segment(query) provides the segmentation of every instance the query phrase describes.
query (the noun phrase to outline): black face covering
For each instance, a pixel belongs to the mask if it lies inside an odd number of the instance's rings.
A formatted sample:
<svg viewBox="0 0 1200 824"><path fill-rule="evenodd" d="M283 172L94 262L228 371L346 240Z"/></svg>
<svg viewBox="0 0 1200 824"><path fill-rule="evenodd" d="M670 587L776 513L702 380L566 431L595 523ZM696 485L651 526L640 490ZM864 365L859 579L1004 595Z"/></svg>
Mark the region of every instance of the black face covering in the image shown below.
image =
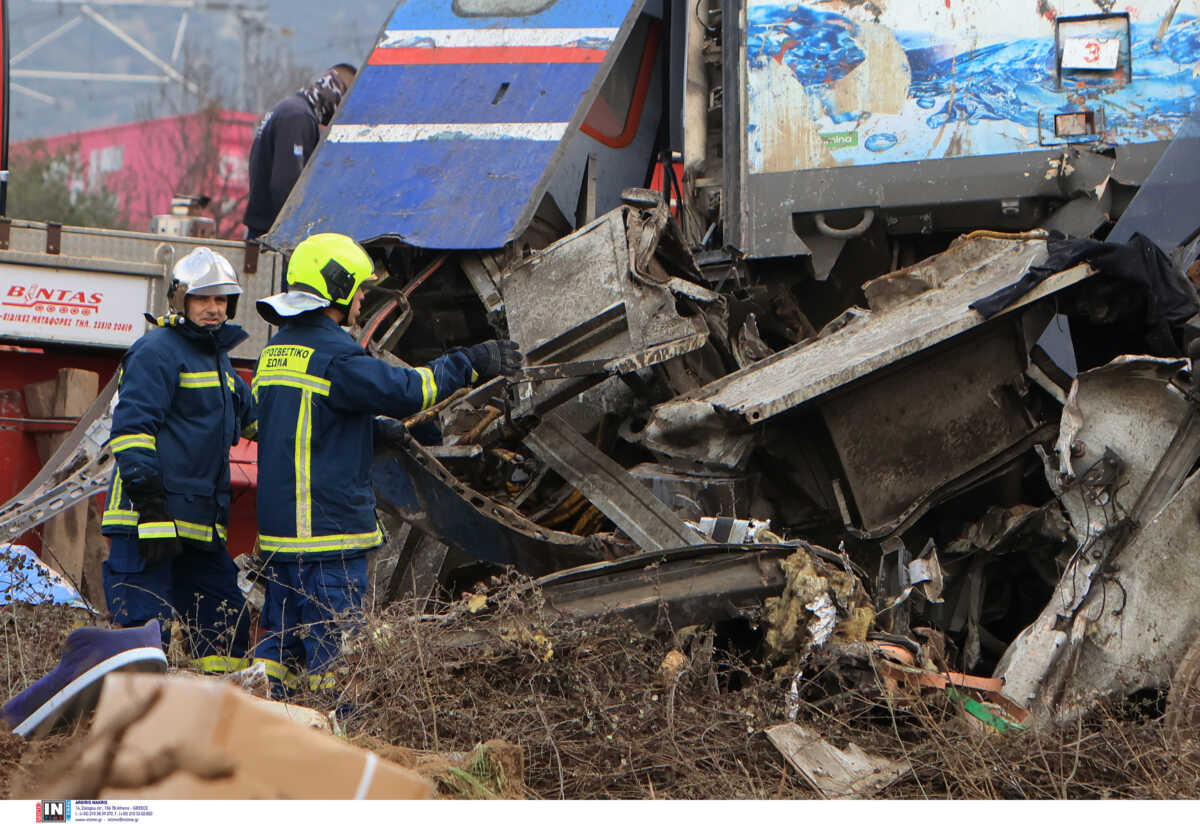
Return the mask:
<svg viewBox="0 0 1200 824"><path fill-rule="evenodd" d="M334 72L327 72L318 78L311 84L300 91L314 111L321 125L328 125L332 119L337 107L345 93L346 87Z"/></svg>

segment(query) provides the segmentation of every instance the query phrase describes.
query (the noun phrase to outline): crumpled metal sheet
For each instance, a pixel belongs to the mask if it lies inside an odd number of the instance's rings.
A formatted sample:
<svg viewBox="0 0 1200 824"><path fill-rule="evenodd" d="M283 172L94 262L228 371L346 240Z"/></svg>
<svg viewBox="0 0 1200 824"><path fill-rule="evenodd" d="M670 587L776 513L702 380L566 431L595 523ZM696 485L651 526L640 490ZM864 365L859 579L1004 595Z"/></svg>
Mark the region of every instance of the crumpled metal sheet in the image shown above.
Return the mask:
<svg viewBox="0 0 1200 824"><path fill-rule="evenodd" d="M993 269L1020 249L1009 248L997 238L982 236L972 238L968 236L941 254L935 255L908 266L873 279L862 286L871 312L886 312L925 292L944 288L965 274L986 269ZM1009 242L1031 242L1045 241L1045 232L1033 232L1022 236L1013 236Z"/></svg>
<svg viewBox="0 0 1200 824"><path fill-rule="evenodd" d="M1092 699L1108 694L1125 694L1147 686L1165 686L1173 667L1200 626L1200 604L1192 591L1200 571L1200 556L1193 551L1195 513L1200 507L1200 478L1186 476L1200 457L1200 421L1192 404L1172 382L1186 362L1124 356L1103 367L1081 374L1073 384L1058 443L1062 452L1046 474L1069 516L1078 546L1041 615L1009 645L995 672L1006 681L1004 695L1044 716L1068 716L1084 709Z"/></svg>
<svg viewBox="0 0 1200 824"><path fill-rule="evenodd" d="M627 426L622 429L622 437L631 442L640 444L653 451L668 457L697 462L707 466L735 470L743 469L759 439L753 432L739 432L719 416L715 415L711 406L703 401L682 398L659 406L644 427L636 431Z"/></svg>
<svg viewBox="0 0 1200 824"><path fill-rule="evenodd" d="M1097 440L1107 443L1114 438L1132 437L1141 443L1130 444L1140 452L1152 454L1160 453L1167 445L1162 441L1173 428L1168 421L1161 431L1155 429L1140 431L1135 422L1142 417L1140 410L1124 406L1124 402L1153 404L1156 408L1164 402L1181 411L1184 407L1182 396L1174 392L1175 401L1170 401L1160 391L1189 363L1185 360L1123 355L1107 364L1085 372L1073 382L1062 415L1059 436L1055 445L1061 475L1066 478L1076 478L1076 467L1088 467L1101 457L1103 449L1097 450L1094 446ZM1086 440L1079 434L1086 424L1081 404L1089 408L1089 416L1096 421ZM1072 450L1075 443L1084 444L1078 455ZM1085 396L1082 402L1079 396L1082 387ZM1135 392L1146 397L1128 397ZM1091 440L1093 445L1090 449L1086 441Z"/></svg>
<svg viewBox="0 0 1200 824"><path fill-rule="evenodd" d="M500 283L511 338L518 342L532 364L636 358L645 351L680 341L689 343L674 356L699 348L706 341L694 322L677 314L671 283L676 279L657 263L654 254L667 224L666 206L660 204L647 210L624 206L610 212L524 260L505 273ZM570 340L562 341L563 335L580 329Z"/></svg>
<svg viewBox="0 0 1200 824"><path fill-rule="evenodd" d="M1059 714L1084 710L1092 700L1109 695L1130 695L1142 689L1167 687L1179 661L1200 632L1200 601L1195 590L1200 577L1200 554L1196 550L1196 516L1200 509L1200 475L1193 475L1158 514L1115 554L1108 573L1095 582L1076 619L1087 634L1070 677L1064 684Z"/></svg>
<svg viewBox="0 0 1200 824"><path fill-rule="evenodd" d="M690 428L700 416L694 412L682 417L675 412L676 405L701 405L720 423L712 428L725 429L740 418L744 425L757 424L985 323L969 304L1019 279L1029 266L1045 258L1045 242L1039 239L1016 239L990 236L968 237L946 255L981 261L935 288L925 288L908 301L845 326L814 341L797 344L708 384L696 393L655 406L652 421L665 436L682 425ZM1087 270L1051 277L1031 299L1036 299L1077 281Z"/></svg>
<svg viewBox="0 0 1200 824"><path fill-rule="evenodd" d="M393 509L400 517L441 541L481 561L501 565L510 565L527 574L540 575L571 566L593 562L605 556L591 539L543 527L459 482L410 436L402 442L378 445L371 469L371 478L381 507Z"/></svg>
<svg viewBox="0 0 1200 824"><path fill-rule="evenodd" d="M782 755L823 797L828 799L851 798L869 798L887 787L911 769L908 765L880 756L869 754L852 742L845 750L836 747L811 730L793 722L768 728L765 733Z"/></svg>

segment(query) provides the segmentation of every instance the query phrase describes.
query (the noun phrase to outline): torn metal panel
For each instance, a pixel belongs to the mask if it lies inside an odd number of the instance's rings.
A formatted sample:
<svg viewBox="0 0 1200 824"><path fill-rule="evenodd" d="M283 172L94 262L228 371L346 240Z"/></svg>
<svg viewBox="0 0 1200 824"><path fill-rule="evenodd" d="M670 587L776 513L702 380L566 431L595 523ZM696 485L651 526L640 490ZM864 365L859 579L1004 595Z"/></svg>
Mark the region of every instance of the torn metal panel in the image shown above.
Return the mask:
<svg viewBox="0 0 1200 824"><path fill-rule="evenodd" d="M730 470L743 469L759 439L755 433L734 431L720 418L714 414L712 406L701 400L677 399L656 407L652 416L645 426L636 431L627 423L622 429L622 437L667 457Z"/></svg>
<svg viewBox="0 0 1200 824"><path fill-rule="evenodd" d="M918 585L924 597L932 603L941 603L944 577L933 539L930 539L919 557L910 560L904 568L904 591L901 596L906 599Z"/></svg>
<svg viewBox="0 0 1200 824"><path fill-rule="evenodd" d="M512 565L522 572L535 575L596 560L604 555L593 541L576 535L545 528L458 481L410 436L401 443L378 447L371 469L371 477L380 508L389 509L422 531L480 561L501 565Z"/></svg>
<svg viewBox="0 0 1200 824"><path fill-rule="evenodd" d="M1042 223L1043 228L1060 232L1069 237L1089 237L1110 220L1111 196L1106 194L1105 198L1101 200L1085 197L1080 197L1070 201L1061 207Z"/></svg>
<svg viewBox="0 0 1200 824"><path fill-rule="evenodd" d="M463 254L458 264L490 316L498 315L504 308L503 300L496 284L499 278L499 268L495 261L496 255L486 254Z"/></svg>
<svg viewBox="0 0 1200 824"><path fill-rule="evenodd" d="M591 502L639 546L647 550L657 550L699 544L703 540L630 473L591 444L561 419L551 415L524 439L531 450Z"/></svg>
<svg viewBox="0 0 1200 824"><path fill-rule="evenodd" d="M1144 688L1166 688L1178 663L1200 631L1200 600L1196 595L1196 583L1200 578L1200 553L1196 553L1196 516L1200 509L1200 475L1194 475L1160 512L1114 555L1105 574L1098 579L1080 611L1087 619L1086 634L1072 674L1063 686L1062 696L1068 710L1082 710L1094 699L1109 695L1129 695ZM1200 450L1200 441L1193 439L1193 461Z"/></svg>
<svg viewBox="0 0 1200 824"><path fill-rule="evenodd" d="M1064 195L1069 198L1083 197L1098 200L1105 195L1116 164L1115 158L1094 151L1075 148L1064 153L1055 165L1058 173L1057 182Z"/></svg>
<svg viewBox="0 0 1200 824"><path fill-rule="evenodd" d="M608 376L626 374L661 363L699 349L707 340L707 333L698 333L660 344L649 346L637 352L610 358L601 358L539 364L525 367L521 370L519 380L532 382L600 375Z"/></svg>
<svg viewBox="0 0 1200 824"><path fill-rule="evenodd" d="M1168 255L1175 247L1191 239L1200 223L1200 200L1196 197L1200 187L1200 163L1200 110L1196 110L1179 128L1173 140L1167 147L1107 238L1110 243L1126 243L1137 233L1143 234Z"/></svg>
<svg viewBox="0 0 1200 824"><path fill-rule="evenodd" d="M668 275L659 284L645 276L654 268L654 251L666 225L666 209L661 205L647 211L622 206L526 259L505 274L500 284L511 337L520 344L531 366L578 361L605 362L616 359L628 359L609 368L611 372L627 371L701 348L707 338L705 330L677 313Z"/></svg>
<svg viewBox="0 0 1200 824"><path fill-rule="evenodd" d="M938 488L1023 441L1037 426L1027 415L1014 388L1027 367L1020 329L1003 320L923 358L878 377L872 376L818 403L851 492L863 531L874 533L896 522L928 491Z"/></svg>
<svg viewBox="0 0 1200 824"><path fill-rule="evenodd" d="M736 517L749 515L756 496L759 479L758 474L690 474L673 470L660 464L643 463L629 469L631 475L646 484L653 494L683 517L695 519L705 515L728 515Z"/></svg>
<svg viewBox="0 0 1200 824"><path fill-rule="evenodd" d="M769 728L764 732L782 755L809 783L814 789L827 799L853 798L870 798L896 781L911 768L903 763L867 753L852 742L845 750L835 747L815 732L795 723L786 723Z"/></svg>
<svg viewBox="0 0 1200 824"><path fill-rule="evenodd" d="M753 313L749 313L736 333L729 343L734 358L739 368L743 368L753 363L761 360L773 354L773 350L763 341L757 325L757 316Z"/></svg>
<svg viewBox="0 0 1200 824"><path fill-rule="evenodd" d="M1046 472L1072 523L1078 547L1042 614L1010 644L995 672L1006 679L1005 695L1020 704L1035 707L1044 714L1075 709L1074 698L1119 692L1135 684L1162 685L1185 634L1200 627L1200 610L1193 611L1194 597L1164 583L1166 577L1178 582L1195 580L1186 528L1193 530L1199 492L1194 478L1179 488L1200 455L1200 422L1186 396L1171 383L1186 362L1124 356L1104 367L1081 374L1072 387L1061 421L1057 464ZM1153 626L1153 636L1142 634Z"/></svg>
<svg viewBox="0 0 1200 824"><path fill-rule="evenodd" d="M1028 239L1018 240L983 234L967 237L948 254L966 255L968 251L981 255L983 262L936 288L925 291L886 312L876 313L817 340L796 345L713 382L687 397L656 406L653 419L661 428L671 429L679 404L702 404L714 415L733 415L752 425L761 422L984 324L984 318L969 307L971 303L1019 279L1031 265L1045 259L1045 241ZM1080 266L1048 278L1006 311L1014 311L1091 276L1087 266Z"/></svg>
<svg viewBox="0 0 1200 824"><path fill-rule="evenodd" d="M925 292L945 287L966 273L985 268L992 269L1000 267L1015 254L1023 257L1024 244L1045 241L1045 232L1034 232L1026 235L1010 236L1009 242L1021 242L1016 246L1010 246L995 236L985 233L961 239L944 252L868 281L862 287L871 312L884 312L900 305Z"/></svg>
<svg viewBox="0 0 1200 824"><path fill-rule="evenodd" d="M1043 228L1061 232L1069 237L1090 237L1094 231L1107 223L1112 209L1112 192L1109 184L1117 163L1116 159L1093 151L1075 148L1065 153L1057 163L1053 164L1057 170L1057 181L1064 195L1070 199L1041 224Z"/></svg>
<svg viewBox="0 0 1200 824"><path fill-rule="evenodd" d="M1142 488L1188 412L1188 403L1182 393L1170 386L1171 382L1187 365L1187 361L1122 355L1108 364L1083 373L1073 382L1063 414L1056 446L1059 473L1063 480L1076 478L1102 458L1106 449L1112 449L1127 463L1132 474L1127 480L1138 490ZM1065 501L1070 507L1072 498Z"/></svg>
<svg viewBox="0 0 1200 824"><path fill-rule="evenodd" d="M546 363L555 364L580 360L585 353L593 354L593 360L606 361L613 355L604 353L614 339L627 336L629 332L629 316L624 301L612 304L572 325L562 328L550 337L530 345L524 354L528 363ZM619 346L623 347L627 343L623 340Z"/></svg>

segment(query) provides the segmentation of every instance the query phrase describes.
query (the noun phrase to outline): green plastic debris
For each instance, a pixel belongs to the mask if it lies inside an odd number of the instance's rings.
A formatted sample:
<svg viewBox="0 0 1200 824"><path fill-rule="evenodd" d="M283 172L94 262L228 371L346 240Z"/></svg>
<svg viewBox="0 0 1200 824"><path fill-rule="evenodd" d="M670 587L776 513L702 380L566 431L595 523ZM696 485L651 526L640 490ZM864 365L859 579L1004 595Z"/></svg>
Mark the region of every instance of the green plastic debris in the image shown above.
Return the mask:
<svg viewBox="0 0 1200 824"><path fill-rule="evenodd" d="M956 701L970 714L999 732L1004 733L1025 731L1027 727L1014 721L994 711L991 707L952 687L947 687L946 692L949 697Z"/></svg>

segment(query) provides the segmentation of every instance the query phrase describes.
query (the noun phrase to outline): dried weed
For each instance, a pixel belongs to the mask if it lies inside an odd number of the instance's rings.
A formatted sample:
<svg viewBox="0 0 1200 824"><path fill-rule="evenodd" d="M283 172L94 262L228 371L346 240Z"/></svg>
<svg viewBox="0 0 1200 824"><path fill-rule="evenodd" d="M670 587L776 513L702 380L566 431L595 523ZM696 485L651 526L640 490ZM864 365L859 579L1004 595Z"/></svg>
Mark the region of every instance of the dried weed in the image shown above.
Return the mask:
<svg viewBox="0 0 1200 824"><path fill-rule="evenodd" d="M337 689L296 695L292 700L323 710L349 712L344 728L352 741L437 778L440 793L452 797L610 798L815 798L816 794L769 742L762 729L784 721L791 673L773 673L750 658L722 650L711 629L688 629L647 637L619 619L559 622L526 582L512 580L481 597L469 596L431 618L402 603L370 616L337 670ZM1008 799L1200 798L1200 728L1169 735L1157 714L1126 704L1104 705L1072 725L1003 735L985 730L943 693L932 690L905 700L887 700L871 687L820 698L816 672L802 682L799 720L841 747L853 741L868 752L906 762L913 769L882 794L890 798ZM51 668L75 618L40 608L2 612L7 694L14 693ZM9 735L0 736L0 796L13 793L16 779L51 761L74 736L65 733L34 747Z"/></svg>

